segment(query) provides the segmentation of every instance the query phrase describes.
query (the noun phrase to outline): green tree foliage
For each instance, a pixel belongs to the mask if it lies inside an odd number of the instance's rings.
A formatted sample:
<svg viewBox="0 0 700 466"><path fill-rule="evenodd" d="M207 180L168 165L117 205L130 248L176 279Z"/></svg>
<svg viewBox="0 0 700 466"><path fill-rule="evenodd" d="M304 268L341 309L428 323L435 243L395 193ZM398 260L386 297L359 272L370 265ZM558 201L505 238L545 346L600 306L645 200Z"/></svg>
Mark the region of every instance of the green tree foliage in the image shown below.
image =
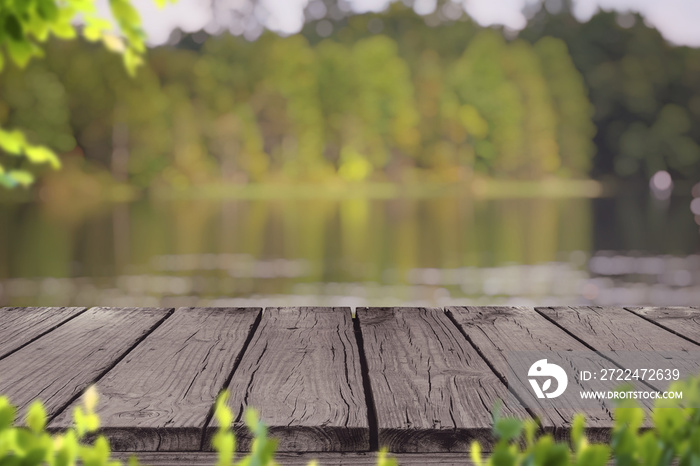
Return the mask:
<svg viewBox="0 0 700 466"><path fill-rule="evenodd" d="M615 14L602 12L580 25L566 8L554 15L543 9L532 17L519 39L506 40L500 30L478 27L462 14L446 13L449 1L424 18L396 2L386 12L309 20L301 34L283 38L268 32L254 42L224 34L210 38L202 32L184 37L177 45L155 48L133 79L127 77L117 56L84 40L64 42L54 39L42 45L48 57L20 71L11 69L0 75L0 88L7 97L0 107L0 126L21 128L27 138L14 140L3 132L6 149L20 150L25 141L39 141L61 153L74 149L89 163L141 188L156 185L183 187L215 182L413 180L427 178L463 182L475 174L508 179L541 179L552 176L581 177L610 173L627 176L645 176L663 168L688 177L700 176L700 67L698 50L671 47L639 18L627 29L617 23ZM33 161L48 160L48 151L33 151ZM51 110L41 115L31 110L36 104Z"/></svg>
<svg viewBox="0 0 700 466"><path fill-rule="evenodd" d="M555 95L553 80L564 81L568 78L576 78L575 74L561 77L545 73L543 60L528 43L521 41L508 42L496 31L486 30L471 41L464 54L453 66L450 81L458 98L458 102L449 102L446 107L453 117L460 121L474 147L475 169L499 176L536 179L548 175L561 173L562 157L558 141L558 133L567 131L562 126L570 122L562 119L555 104L558 100L569 99L583 107L578 110L586 112L587 103L583 89L571 86ZM586 171L573 169L570 174L582 175ZM578 135L580 131L570 130ZM586 134L579 137L585 140Z"/></svg>
<svg viewBox="0 0 700 466"><path fill-rule="evenodd" d="M322 119L319 102L317 79L315 71L315 54L304 37L297 35L284 39L269 35L260 43L265 45L262 58L265 65L264 77L260 87L260 98L265 100L261 125L264 142L275 144L269 150L273 159L281 168L284 173L292 177L313 178L324 174L326 164L323 156Z"/></svg>
<svg viewBox="0 0 700 466"><path fill-rule="evenodd" d="M393 179L410 179L414 171L434 173L442 179L455 180L475 171L507 178L539 178L551 175L585 176L585 164L562 162L558 140L560 132L590 143L590 126L567 130L560 126L570 122L560 118L559 102L572 113L571 107L581 105L584 120L590 108L583 88L566 80L581 81L571 65L562 72L546 73L546 63L527 42L508 43L497 31L483 30L463 45L463 54L456 54L453 47L432 48L413 31L401 33L424 49L403 51L402 42L384 34L365 33L359 30L382 15L352 17L336 37L308 43L302 35L283 38L268 33L253 43L223 35L206 40L198 56L187 50L165 47L153 52L148 65L125 94L139 94L128 114L130 133L130 177L145 185L158 180L176 186L222 177L226 180L317 180L339 178L351 181ZM395 25L415 17L395 8L384 18L386 29L403 30ZM197 119L187 128L176 129L172 117L195 107ZM150 166L162 168L162 173L144 176L143 160L157 160ZM186 148L196 154L190 167L182 164L178 156ZM146 117L147 98L163 105ZM111 153L113 142L105 135L101 153ZM163 142L162 150L150 150L149 137ZM142 76L151 76L146 93L141 94ZM554 95L552 80L557 80L560 90ZM172 137L159 137L166 130ZM177 96L168 94L179 88ZM427 38L430 30L423 26Z"/></svg>
<svg viewBox="0 0 700 466"><path fill-rule="evenodd" d="M124 62L132 72L145 48L135 12L119 0L111 3L123 36L114 36L88 6L88 0L61 3L68 11L85 13L85 27L46 20L21 23L25 50L46 51L47 59L30 63L24 70L11 65L0 77L0 127L0 134L2 183L9 186L32 182L31 163L59 165L54 152L83 154L88 165L112 172L115 178L143 188L155 185L183 187L215 182L413 180L430 178L451 181L467 180L475 174L510 179L540 179L551 176L579 177L612 173L621 176L647 176L660 169L670 169L675 176L700 177L700 50L670 46L638 17L622 28L615 13L597 13L588 23L578 23L567 6L555 14L541 8L516 40L506 40L500 30L479 28L448 2L439 3L436 12L423 18L398 2L379 14L329 16L308 22L301 34L283 38L267 32L253 42L225 34L209 38L202 32L184 37L177 46L158 47L131 80L122 70ZM7 55L22 65L28 58L18 54L11 35L2 38ZM80 33L84 38L77 41L56 40ZM109 49L123 52L121 62Z"/></svg>
<svg viewBox="0 0 700 466"><path fill-rule="evenodd" d="M539 40L534 46L535 52L539 55L543 70L556 111L557 125L557 140L562 169L567 173L587 173L590 168L592 158L595 152L595 148L592 139L596 132L596 128L591 119L594 110L586 96L587 91L581 75L576 69L572 61L565 43L559 39L546 37Z"/></svg>
<svg viewBox="0 0 700 466"><path fill-rule="evenodd" d="M338 175L348 180L364 180L374 171L381 172L391 162L399 163L414 153L419 139L417 127L419 117L415 107L413 87L406 63L399 57L395 42L385 36L375 36L359 40L351 48L331 41L325 41L320 44L318 58L319 87L324 116L327 122L327 134L332 143L331 149L334 153Z"/></svg>
<svg viewBox="0 0 700 466"><path fill-rule="evenodd" d="M626 129L620 139L620 156L616 159L615 170L622 175L630 175L642 169L646 174L670 168L682 173L692 171L700 160L700 147L688 134L691 129L691 121L687 111L678 105L668 104L661 109L654 122L648 126L641 121L632 122Z"/></svg>
<svg viewBox="0 0 700 466"><path fill-rule="evenodd" d="M523 129L523 143L514 172L521 173L528 178L539 178L546 174L556 173L561 164L559 150L557 142L557 118L553 105L549 84L544 76L539 58L530 45L524 41L516 40L509 46L509 52L506 56L508 61L505 67L518 90L524 111L523 119L520 125Z"/></svg>
<svg viewBox="0 0 700 466"><path fill-rule="evenodd" d="M641 16L601 11L584 23L579 23L572 14L571 0L564 0L562 10L553 14L542 8L530 20L520 36L531 42L548 41L536 47L548 67L546 73L555 73L554 66L563 67L568 60L554 62L555 47L551 37L559 38L567 45L574 66L580 71L595 111L592 118L598 130L594 140L597 150L592 173L624 176L650 176L657 170L670 170L674 175L696 179L700 174L700 96L698 58L698 50L685 47L673 47L664 40L657 30L647 25ZM565 111L570 124L563 128L577 128L577 133L589 135L588 123L576 118L573 112ZM560 134L561 151L572 158L571 145L563 141L574 141L578 136ZM592 149L586 144L576 143L586 154ZM583 154L578 154L576 165L584 167ZM568 79L569 85L580 86L576 79ZM560 83L552 90L555 94L564 86ZM564 73L562 67L556 73Z"/></svg>
<svg viewBox="0 0 700 466"><path fill-rule="evenodd" d="M489 170L492 174L511 174L516 170L523 142L523 130L522 123L525 111L521 97L513 81L509 79L503 65L507 52L507 45L503 37L496 31L485 30L470 42L461 59L456 62L451 72L450 83L459 99L459 104L450 109L466 128L475 137L474 150L477 161L476 170ZM482 119L486 125L479 124Z"/></svg>
<svg viewBox="0 0 700 466"><path fill-rule="evenodd" d="M45 44L50 37L66 40L75 39L79 33L90 42L102 42L105 47L122 55L124 64L130 74L134 74L136 68L142 61L141 57L146 48L138 14L128 0L110 0L109 3L113 17L121 33L119 37L111 32L113 27L110 21L97 15L95 2L88 0L29 0L17 1L5 0L0 3L0 72L5 66L6 56L19 68L25 68L32 57L43 57ZM48 125L65 124L65 109L60 102L65 96L55 77L49 73L38 71L29 76L25 88L16 81L14 87L10 78L11 91L6 94L14 97L14 102L8 102L9 106L25 107L25 115L14 115L19 125L24 124L41 133L41 126L50 136L41 142L64 151L71 145L72 136L57 134ZM60 165L58 157L48 146L31 144L24 132L17 129L7 130L0 128L0 148L9 158L0 159L0 185L11 188L20 185L27 186L33 182L34 176L27 166L33 164L47 164L57 169ZM42 105L49 104L51 108L43 122L32 118L33 111L26 110L37 98ZM167 0L156 0L161 6ZM75 24L78 19L83 23L80 27ZM16 90L25 94L18 96L14 94Z"/></svg>

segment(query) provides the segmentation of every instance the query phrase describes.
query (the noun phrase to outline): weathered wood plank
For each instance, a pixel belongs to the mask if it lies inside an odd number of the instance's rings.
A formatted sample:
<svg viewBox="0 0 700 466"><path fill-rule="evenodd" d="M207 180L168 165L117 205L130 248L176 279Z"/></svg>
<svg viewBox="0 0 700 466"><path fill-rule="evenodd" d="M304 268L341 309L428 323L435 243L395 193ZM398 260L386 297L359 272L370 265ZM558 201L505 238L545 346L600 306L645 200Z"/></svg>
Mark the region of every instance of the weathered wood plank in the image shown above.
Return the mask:
<svg viewBox="0 0 700 466"><path fill-rule="evenodd" d="M528 381L514 376L541 358L551 357L562 358L549 362L558 364L574 375L584 369L603 368L591 350L530 308L514 307L449 307L447 311L479 351L499 375L540 420L542 426L546 431L553 430L556 437L567 438L575 413L586 412L587 434L591 440L604 441L608 439L613 425L612 411L614 406L598 400L582 400L576 396L563 396L556 399L537 400ZM596 381L582 382L575 377L569 377L567 392L606 388ZM522 362L523 357L530 360Z"/></svg>
<svg viewBox="0 0 700 466"><path fill-rule="evenodd" d="M131 451L188 451L200 449L205 425L217 395L224 386L240 357L246 341L262 308L180 308L96 383L101 397L97 412L101 419L101 432L109 438L114 450ZM49 427L64 428L70 426L73 407L79 405L78 400L51 423Z"/></svg>
<svg viewBox="0 0 700 466"><path fill-rule="evenodd" d="M377 452L356 452L334 453L330 452L308 453L298 453L282 452L277 454L275 458L276 462L282 466L307 466L311 460L317 460L320 466L377 466ZM155 453L149 452L137 452L133 454L138 457L141 463L153 466L211 466L217 463L216 453L210 452L159 452ZM396 458L401 466L439 465L444 466L469 466L473 464L465 453L429 453L425 454L405 453L391 454L391 457ZM121 452L114 454L114 458L126 462L132 453Z"/></svg>
<svg viewBox="0 0 700 466"><path fill-rule="evenodd" d="M619 307L561 307L535 308L543 315L570 333L590 347L600 352L620 367L627 368L666 369L679 369L682 378L697 374L700 369L700 347L638 316ZM672 381L666 380L647 380L646 384L658 390L665 390Z"/></svg>
<svg viewBox="0 0 700 466"><path fill-rule="evenodd" d="M379 446L385 446L395 452L429 452L468 451L472 440L478 440L488 447L493 441L491 433L492 411L498 399L505 401L502 412L506 416L528 417L526 410L509 395L506 388L442 310L421 308L358 308L357 313L361 330L373 400L377 417Z"/></svg>
<svg viewBox="0 0 700 466"><path fill-rule="evenodd" d="M19 407L20 418L22 418L28 404L35 399L42 400L49 416L55 415L118 361L128 350L145 336L170 313L167 309L140 309L92 308L0 361L0 393L7 395L12 403Z"/></svg>
<svg viewBox="0 0 700 466"><path fill-rule="evenodd" d="M86 310L86 308L74 307L56 307L34 308L8 307L10 308L0 308L0 360L10 353L53 330L65 322Z"/></svg>
<svg viewBox="0 0 700 466"><path fill-rule="evenodd" d="M235 414L234 428L241 450L248 450L250 443L250 434L241 422L244 410L249 406L258 410L271 435L279 440L278 451L360 451L369 449L369 426L358 351L355 339L350 309L346 308L266 308L258 328L229 385L231 396L229 403ZM210 439L215 431L214 421L208 431L204 448L210 447Z"/></svg>
<svg viewBox="0 0 700 466"><path fill-rule="evenodd" d="M700 345L700 308L696 307L629 307L628 310L638 315L655 323L671 332L684 337Z"/></svg>

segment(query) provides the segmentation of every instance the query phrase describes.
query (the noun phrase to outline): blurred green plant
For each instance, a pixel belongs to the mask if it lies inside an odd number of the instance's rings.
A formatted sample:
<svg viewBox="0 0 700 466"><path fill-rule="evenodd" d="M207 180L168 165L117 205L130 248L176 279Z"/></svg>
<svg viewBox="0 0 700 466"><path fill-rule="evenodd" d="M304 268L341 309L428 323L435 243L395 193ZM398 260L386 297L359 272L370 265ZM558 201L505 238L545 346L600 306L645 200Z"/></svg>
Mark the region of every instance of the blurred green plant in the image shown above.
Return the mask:
<svg viewBox="0 0 700 466"><path fill-rule="evenodd" d="M7 397L0 397L0 466L33 466L38 465L61 466L73 466L79 464L86 466L122 466L121 461L113 459L109 442L104 436L99 434L100 420L95 411L98 400L98 394L95 386L90 386L83 396L83 406L76 407L73 413L74 425L65 432L53 435L46 431L47 419L47 412L40 401L33 402L28 409L25 419L25 427L13 427L17 410L9 401ZM212 445L219 456L216 466L278 466L274 459L277 441L268 437L267 428L259 419L258 413L253 409L248 409L245 414L245 421L254 438L249 453L235 461L235 438L231 430L233 415L226 403L228 396L228 392L222 392L216 401L214 414L220 426L212 440ZM387 451L381 451L378 456L377 466L397 466L396 461L387 457ZM128 466L137 466L141 463L134 455L128 461ZM95 438L91 444L86 441L89 436ZM319 466L313 460L308 466Z"/></svg>
<svg viewBox="0 0 700 466"><path fill-rule="evenodd" d="M114 34L112 22L98 15L95 0L0 0L0 72L4 66L6 56L20 68L25 68L32 58L44 56L44 45L51 36L66 40L75 39L79 34L91 42L101 42L106 48L122 55L124 66L132 77L142 62L142 56L146 49L144 32L141 27L140 16L129 0L109 0L112 16L121 33L120 35ZM56 170L61 165L58 156L48 147L29 143L21 130L6 130L0 127L0 148L10 158L0 159L0 185L9 188L33 184L34 176L27 166L47 164ZM168 0L155 0L159 6L164 6Z"/></svg>
<svg viewBox="0 0 700 466"><path fill-rule="evenodd" d="M74 465L79 459L85 466L110 465L118 465L118 462L110 461L110 447L106 438L99 435L92 446L82 442L86 435L99 429L99 419L94 410L97 404L98 397L95 387L90 387L83 396L83 406L74 410L74 427L61 434L53 436L46 431L47 415L42 403L37 400L29 406L25 419L26 427L13 427L16 414L16 409L6 397L0 397L0 464L15 465Z"/></svg>
<svg viewBox="0 0 700 466"><path fill-rule="evenodd" d="M614 413L615 422L609 445L589 443L585 435L585 422L583 414L577 414L573 420L569 444L555 441L551 435L536 436L537 426L533 420L522 421L515 419L494 417L494 432L498 440L490 456L484 460L478 442L472 443L471 458L476 466L546 465L567 466L604 466L611 461L620 466L667 466L672 464L687 466L700 464L700 375L687 380L676 382L669 387L667 391L683 393L682 399L657 400L651 413L652 428L642 430L646 412L632 400L625 400L616 407Z"/></svg>
<svg viewBox="0 0 700 466"><path fill-rule="evenodd" d="M589 443L585 435L585 420L581 413L573 419L570 442L558 442L549 434L539 436L536 421L500 417L498 408L494 413L493 431L497 441L490 456L486 459L482 455L481 445L476 441L471 445L471 461L478 466L604 466L612 460L615 464L627 466L694 466L700 463L700 376L671 384L668 390L683 393L682 399L657 400L651 415L653 427L642 432L645 415L644 410L631 400L622 401L614 411L615 422L609 445ZM26 427L13 427L16 411L6 397L0 397L0 465L75 465L79 461L86 466L117 466L121 463L112 459L108 440L99 433L99 416L94 412L99 397L94 386L88 389L83 397L83 406L74 410L74 426L67 431L53 436L46 432L47 416L42 404L37 401L29 407L25 420ZM276 440L269 438L267 430L255 410L248 409L245 414L246 424L254 436L250 452L235 462L236 441L231 429L233 415L227 404L228 392L223 392L216 400L214 415L220 426L212 439L212 445L218 454L217 466L275 466ZM378 453L377 466L397 466L398 462L383 450ZM98 435L92 445L83 442L88 434ZM129 459L129 466L136 466L140 463L135 456ZM317 461L311 461L308 466L318 466Z"/></svg>
<svg viewBox="0 0 700 466"><path fill-rule="evenodd" d="M696 47L674 47L639 14L600 11L582 23L574 16L573 0L562 0L557 9L544 8L534 11L519 36L533 43L546 64L546 72L553 77L564 77L569 60L580 71L579 76L567 83L554 81L554 94L584 86L596 111L584 113L591 116L597 130L594 141L597 149L591 169L594 175L602 174L649 179L658 170L668 170L676 177L694 180L700 177L700 82L697 78L700 50ZM568 103L559 98L558 103L568 121L559 136L568 157L579 157L579 147L592 151L587 141L581 141L579 136L592 133L579 108L575 109L570 98ZM563 57L552 38L557 38L566 44L571 58ZM581 130L578 135L571 130Z"/></svg>

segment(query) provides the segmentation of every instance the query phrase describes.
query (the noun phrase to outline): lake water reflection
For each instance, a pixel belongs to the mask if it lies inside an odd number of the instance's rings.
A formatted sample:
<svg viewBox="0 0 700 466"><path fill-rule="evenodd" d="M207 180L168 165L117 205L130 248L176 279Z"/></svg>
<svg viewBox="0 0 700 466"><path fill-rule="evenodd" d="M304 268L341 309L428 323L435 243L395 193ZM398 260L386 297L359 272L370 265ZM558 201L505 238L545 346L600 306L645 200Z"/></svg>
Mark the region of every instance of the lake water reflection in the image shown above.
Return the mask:
<svg viewBox="0 0 700 466"><path fill-rule="evenodd" d="M476 200L454 196L428 199L319 199L192 201L148 201L103 205L77 211L47 204L0 204L0 305L171 306L325 305L346 306L489 304L554 305L609 304L700 305L700 235L687 197L674 197L662 202L641 194L598 199L516 199Z"/></svg>

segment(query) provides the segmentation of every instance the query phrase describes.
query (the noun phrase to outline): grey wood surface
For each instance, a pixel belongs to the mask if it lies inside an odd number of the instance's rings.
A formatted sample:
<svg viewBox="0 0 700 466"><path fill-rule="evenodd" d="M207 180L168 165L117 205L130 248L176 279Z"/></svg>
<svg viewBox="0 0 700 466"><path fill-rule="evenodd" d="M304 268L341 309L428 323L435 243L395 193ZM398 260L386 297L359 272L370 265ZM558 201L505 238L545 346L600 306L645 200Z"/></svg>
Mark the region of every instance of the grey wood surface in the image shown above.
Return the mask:
<svg viewBox="0 0 700 466"><path fill-rule="evenodd" d="M700 347L650 322L639 316L620 307L560 307L536 308L540 313L619 366L631 369L679 369L682 378L696 375L700 370ZM666 380L647 380L645 384L658 390L665 390L672 381Z"/></svg>
<svg viewBox="0 0 700 466"><path fill-rule="evenodd" d="M360 451L369 449L369 426L358 351L354 334L350 308L303 308L266 308L257 330L230 383L231 397L229 401L235 416L234 427L241 450L249 449L250 433L242 424L244 408L255 407L272 435L279 440L279 451ZM204 446L209 447L216 423L212 421Z"/></svg>
<svg viewBox="0 0 700 466"><path fill-rule="evenodd" d="M308 453L301 453L281 452L276 455L275 460L280 466L307 466L312 459L318 461L318 466L377 466L377 452L354 452L336 453L330 452ZM217 458L215 452L156 452L138 452L134 453L116 452L113 457L126 462L132 454L138 457L141 463L150 466L215 466ZM400 466L415 466L430 465L453 466L469 466L473 465L467 453L398 453L389 455L397 459Z"/></svg>
<svg viewBox="0 0 700 466"><path fill-rule="evenodd" d="M524 418L530 417L525 409L509 395L506 388L442 310L421 308L358 308L357 312L367 361L369 378L377 417L379 446L385 446L395 452L430 452L467 451L472 441L477 440L488 446L491 442L492 411L498 400L503 400L503 415Z"/></svg>
<svg viewBox="0 0 700 466"><path fill-rule="evenodd" d="M74 307L58 307L30 308L10 307L8 308L0 308L0 359L45 334L51 331L75 316L86 310L86 308Z"/></svg>
<svg viewBox="0 0 700 466"><path fill-rule="evenodd" d="M587 434L592 440L603 441L608 439L613 425L612 404L596 400L582 400L577 395L565 396L579 390L606 389L604 385L597 381L583 382L574 376L584 369L608 367L599 365L597 358L591 358L591 350L529 307L451 307L446 310L493 368L534 414L538 417L543 428L554 433L558 437L568 437L573 417L578 412L586 412ZM527 379L516 374L527 376L527 368L536 361L547 357L554 363L566 368L569 373L567 390L564 395L554 399L537 399Z"/></svg>
<svg viewBox="0 0 700 466"><path fill-rule="evenodd" d="M255 309L157 309L75 308L0 309L0 360L0 392L20 406L20 417L33 399L44 400L55 430L67 424L75 401L88 385L97 382L101 398L98 408L105 431L117 449L151 451L138 454L144 463L156 465L213 464L213 453L188 451L207 447L217 424L210 419L212 403L221 388L228 385L240 449L248 449L251 440L240 420L246 406L258 408L272 435L280 440L280 465L301 465L316 457L326 465L375 464L375 454L365 451L378 446L389 446L403 464L469 464L465 453L472 440L479 440L487 452L491 446L491 412L497 398L505 400L504 415L528 417L520 399L534 414L541 414L526 393L513 398L503 383L513 365L506 354L545 351L570 352L564 359L573 368L586 361L575 354L596 351L610 359L610 367L663 363L681 369L684 376L700 372L700 310L689 308L539 308L454 308L446 313L439 309L409 308L359 308L354 322L348 308L285 308ZM594 440L607 436L609 416L604 405L580 407L587 415ZM573 405L555 414L546 408L543 424L566 436ZM667 384L647 384L662 390Z"/></svg>
<svg viewBox="0 0 700 466"><path fill-rule="evenodd" d="M122 308L92 308L0 361L0 393L7 395L12 403L20 408L19 412L21 420L28 404L35 399L42 400L49 416L56 414L109 369L129 350L143 338L168 315L169 311L164 309Z"/></svg>
<svg viewBox="0 0 700 466"><path fill-rule="evenodd" d="M97 412L100 416L102 431L109 438L114 450L139 451L184 451L200 449L204 427L218 394L224 386L241 354L247 338L261 312L260 308L180 308L103 377L96 385L101 398ZM71 425L73 408L79 405L79 399L51 423L50 427L67 427Z"/></svg>
<svg viewBox="0 0 700 466"><path fill-rule="evenodd" d="M628 310L648 320L652 321L661 327L696 343L700 345L700 308L696 307L629 307Z"/></svg>

